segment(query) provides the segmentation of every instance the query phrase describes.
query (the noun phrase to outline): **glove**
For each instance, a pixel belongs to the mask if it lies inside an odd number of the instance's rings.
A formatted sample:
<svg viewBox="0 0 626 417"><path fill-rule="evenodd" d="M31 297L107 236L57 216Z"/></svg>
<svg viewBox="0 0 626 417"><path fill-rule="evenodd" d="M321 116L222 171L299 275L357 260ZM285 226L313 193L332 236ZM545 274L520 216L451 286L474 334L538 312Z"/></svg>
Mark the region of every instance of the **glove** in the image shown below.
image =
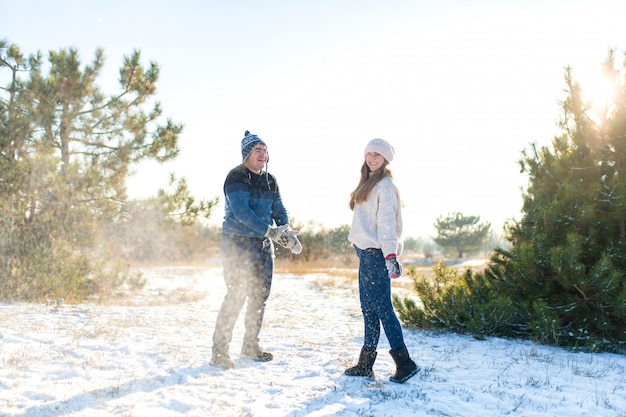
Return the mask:
<svg viewBox="0 0 626 417"><path fill-rule="evenodd" d="M289 224L284 225L275 227L269 226L265 234L265 236L271 239L275 242L281 246L291 250L293 254L298 254L302 251L302 246L296 236L299 232L294 230L289 229Z"/></svg>
<svg viewBox="0 0 626 417"><path fill-rule="evenodd" d="M385 257L385 262L388 272L389 278L394 279L398 278L402 276L402 267L400 263L399 263L395 254L390 254Z"/></svg>
<svg viewBox="0 0 626 417"><path fill-rule="evenodd" d="M290 243L293 242L293 246L291 248L288 244L287 248L289 248L293 254L297 254L301 253L302 249L302 245L297 237L298 232L300 231L293 230L289 228L290 229L287 229L285 233L290 239Z"/></svg>

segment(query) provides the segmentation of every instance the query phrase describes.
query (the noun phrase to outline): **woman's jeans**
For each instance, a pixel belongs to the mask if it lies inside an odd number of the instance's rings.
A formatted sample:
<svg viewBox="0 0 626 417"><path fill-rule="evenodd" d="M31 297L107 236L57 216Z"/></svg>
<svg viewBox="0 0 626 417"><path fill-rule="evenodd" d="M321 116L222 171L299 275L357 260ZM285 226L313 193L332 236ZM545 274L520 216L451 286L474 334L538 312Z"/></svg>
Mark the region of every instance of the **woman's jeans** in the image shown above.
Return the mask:
<svg viewBox="0 0 626 417"><path fill-rule="evenodd" d="M363 349L375 351L379 342L381 322L390 346L392 350L402 348L405 344L400 322L395 313L391 299L391 284L383 254L380 249L370 248L363 250L355 246L356 252L359 259L359 287L360 303L364 321L364 340Z"/></svg>
<svg viewBox="0 0 626 417"><path fill-rule="evenodd" d="M224 279L227 287L227 291L218 314L213 339L213 353L227 353L237 319L247 298L247 306L245 316L245 330L243 342L243 348L257 348L259 343L258 335L261 329L266 303L270 293L273 271L273 247L270 239L259 239L242 237L231 235L222 235L222 255Z"/></svg>

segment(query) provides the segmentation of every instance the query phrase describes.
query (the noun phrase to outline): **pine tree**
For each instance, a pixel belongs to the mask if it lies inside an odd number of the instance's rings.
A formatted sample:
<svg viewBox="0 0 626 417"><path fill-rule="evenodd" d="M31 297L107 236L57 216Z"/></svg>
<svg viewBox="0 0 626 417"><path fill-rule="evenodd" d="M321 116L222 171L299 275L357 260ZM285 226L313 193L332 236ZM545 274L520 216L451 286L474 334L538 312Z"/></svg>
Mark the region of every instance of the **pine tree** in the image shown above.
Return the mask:
<svg viewBox="0 0 626 417"><path fill-rule="evenodd" d="M525 314L529 332L537 339L561 345L616 349L626 338L626 288L624 274L626 266L625 212L626 182L626 96L625 67L614 69L614 54L611 50L602 68L615 87L615 95L599 117L595 117L590 103L584 99L582 86L574 80L572 68L567 68L565 75L567 97L562 104L561 136L554 138L551 149L532 146L530 152L525 152L520 163L530 180L524 196L522 220L508 225L508 233L513 243L511 251L499 250L493 259L490 275Z"/></svg>
<svg viewBox="0 0 626 417"><path fill-rule="evenodd" d="M434 225L438 235L432 239L446 251L455 252L460 259L467 254L477 253L484 245L488 237L491 225L488 222L480 223L480 216L465 216L460 212L452 213L445 217L441 216L437 219Z"/></svg>
<svg viewBox="0 0 626 417"><path fill-rule="evenodd" d="M165 162L175 158L179 152L178 138L184 126L163 117L160 103L154 99L160 68L153 62L144 68L139 50L124 58L119 74L119 89L111 95L102 92L97 82L104 65L104 51L97 49L92 63L82 66L77 50L70 48L49 52L46 61L39 52L26 58L16 46L3 39L0 43L0 75L9 82L0 92L0 237L0 299L30 300L58 296L84 298L96 291L96 276L107 275L106 264L114 259L107 259L106 241L100 235L104 223L116 220L126 199L126 178L136 163L148 159ZM193 207L193 200L188 200L187 208ZM111 275L117 275L119 271L113 267Z"/></svg>
<svg viewBox="0 0 626 417"><path fill-rule="evenodd" d="M582 86L574 80L572 68L565 69L566 98L562 103L561 134L553 139L552 146L539 148L534 143L522 156L520 164L530 179L523 196L522 218L518 221L510 221L506 228L507 237L512 244L510 249L496 249L483 273L459 275L439 265L434 269L434 278L419 277L411 271L422 306L409 299L394 298L394 305L405 325L424 327L440 327L481 336L485 335L527 337L546 343L590 350L606 350L624 352L626 336L626 171L626 60L619 69L615 67L614 52L610 51L603 65L605 76L611 81L615 93L603 107L592 106L584 97Z"/></svg>

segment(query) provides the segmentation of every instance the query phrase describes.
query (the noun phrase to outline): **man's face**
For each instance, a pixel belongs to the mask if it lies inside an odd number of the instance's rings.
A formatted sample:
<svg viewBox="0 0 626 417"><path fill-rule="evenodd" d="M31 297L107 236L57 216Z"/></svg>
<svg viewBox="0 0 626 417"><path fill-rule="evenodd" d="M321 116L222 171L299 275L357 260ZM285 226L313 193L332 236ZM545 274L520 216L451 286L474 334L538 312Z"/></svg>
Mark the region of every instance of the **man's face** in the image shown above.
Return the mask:
<svg viewBox="0 0 626 417"><path fill-rule="evenodd" d="M244 164L249 170L256 173L260 173L264 167L268 159L268 155L267 148L264 144L258 143L254 148L249 156L246 160Z"/></svg>

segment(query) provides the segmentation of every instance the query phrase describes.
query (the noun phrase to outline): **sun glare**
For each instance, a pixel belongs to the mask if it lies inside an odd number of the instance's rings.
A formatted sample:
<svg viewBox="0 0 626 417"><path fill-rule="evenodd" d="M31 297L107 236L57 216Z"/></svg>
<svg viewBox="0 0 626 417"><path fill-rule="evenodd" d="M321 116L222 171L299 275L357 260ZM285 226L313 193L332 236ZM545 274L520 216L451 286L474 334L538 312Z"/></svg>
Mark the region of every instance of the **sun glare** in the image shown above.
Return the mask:
<svg viewBox="0 0 626 417"><path fill-rule="evenodd" d="M611 82L604 77L598 76L582 84L583 95L588 103L592 112L591 116L598 121L603 121L610 117L610 115L614 108L613 98L616 92L615 87Z"/></svg>

